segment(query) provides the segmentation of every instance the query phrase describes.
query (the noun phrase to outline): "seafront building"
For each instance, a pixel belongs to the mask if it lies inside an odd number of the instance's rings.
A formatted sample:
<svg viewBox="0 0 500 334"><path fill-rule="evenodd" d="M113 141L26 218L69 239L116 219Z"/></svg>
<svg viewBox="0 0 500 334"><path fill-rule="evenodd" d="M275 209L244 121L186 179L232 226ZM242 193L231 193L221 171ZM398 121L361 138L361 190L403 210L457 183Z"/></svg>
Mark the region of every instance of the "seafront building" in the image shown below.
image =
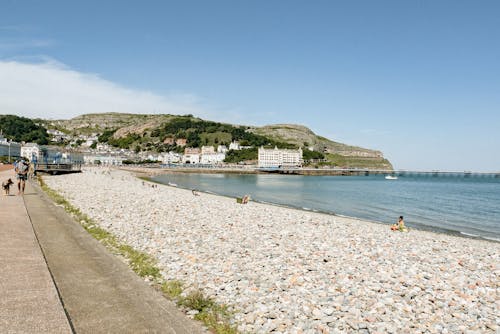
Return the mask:
<svg viewBox="0 0 500 334"><path fill-rule="evenodd" d="M21 156L21 144L17 143L18 142L9 141L0 134L0 156L3 156L9 158L7 159L17 158Z"/></svg>
<svg viewBox="0 0 500 334"><path fill-rule="evenodd" d="M267 149L261 146L258 150L258 168L269 168L292 167L301 167L303 163L302 155L303 153L301 148L296 150L292 149L279 149L276 147L273 149Z"/></svg>
<svg viewBox="0 0 500 334"><path fill-rule="evenodd" d="M107 166L119 166L123 165L124 157L116 155L110 155L89 154L83 156L84 163L88 165L93 165L97 164Z"/></svg>
<svg viewBox="0 0 500 334"><path fill-rule="evenodd" d="M178 153L171 151L169 151L161 156L161 160L160 158L158 159L162 161L163 164L168 164L177 163L181 162L182 158L182 155Z"/></svg>
<svg viewBox="0 0 500 334"><path fill-rule="evenodd" d="M185 164L196 164L200 163L200 160L201 152L200 148L185 148L184 155L181 161Z"/></svg>
<svg viewBox="0 0 500 334"><path fill-rule="evenodd" d="M225 157L225 155L224 153L220 153L214 152L215 153L210 153L202 154L201 157L200 163L203 164L220 164L224 161Z"/></svg>
<svg viewBox="0 0 500 334"><path fill-rule="evenodd" d="M40 148L38 144L34 143L27 143L21 146L21 156L26 158L31 161L37 161L37 160L40 155Z"/></svg>

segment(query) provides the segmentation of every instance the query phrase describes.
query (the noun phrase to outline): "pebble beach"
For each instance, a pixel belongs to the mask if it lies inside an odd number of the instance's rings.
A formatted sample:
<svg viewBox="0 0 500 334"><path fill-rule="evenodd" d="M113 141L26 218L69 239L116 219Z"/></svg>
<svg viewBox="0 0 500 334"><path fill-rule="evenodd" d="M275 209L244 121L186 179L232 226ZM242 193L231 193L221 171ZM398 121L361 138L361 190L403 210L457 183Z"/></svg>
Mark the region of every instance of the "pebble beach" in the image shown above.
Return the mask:
<svg viewBox="0 0 500 334"><path fill-rule="evenodd" d="M87 168L82 173L44 177L45 182L100 225L126 243L155 257L166 279L182 281L187 289L199 289L219 303L231 306L235 322L242 333L496 333L500 330L500 243L415 230L408 233L392 232L389 226L360 220L252 202L242 205L232 198L203 193L196 196L189 190L150 183L139 179L129 171L100 168Z"/></svg>

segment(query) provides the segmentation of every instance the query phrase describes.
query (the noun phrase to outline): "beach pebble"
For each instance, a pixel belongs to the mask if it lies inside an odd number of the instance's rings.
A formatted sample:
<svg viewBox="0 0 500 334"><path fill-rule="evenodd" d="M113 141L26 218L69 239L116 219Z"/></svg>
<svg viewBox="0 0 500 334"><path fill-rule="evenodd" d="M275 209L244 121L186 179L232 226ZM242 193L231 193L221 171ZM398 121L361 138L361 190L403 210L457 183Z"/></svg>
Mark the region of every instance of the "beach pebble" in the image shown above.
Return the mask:
<svg viewBox="0 0 500 334"><path fill-rule="evenodd" d="M500 243L458 237L416 230L406 233L391 232L387 226L353 219L250 202L243 207L231 198L202 193L195 197L190 190L167 186L152 187L123 170L85 169L83 173L44 177L47 185L71 200L72 204L123 242L155 257L165 278L182 281L186 290L198 288L221 304L229 305L239 330L250 333L342 333L348 332L371 333L494 333L498 331L497 319L500 302L498 296L500 276ZM196 311L188 311L192 317Z"/></svg>

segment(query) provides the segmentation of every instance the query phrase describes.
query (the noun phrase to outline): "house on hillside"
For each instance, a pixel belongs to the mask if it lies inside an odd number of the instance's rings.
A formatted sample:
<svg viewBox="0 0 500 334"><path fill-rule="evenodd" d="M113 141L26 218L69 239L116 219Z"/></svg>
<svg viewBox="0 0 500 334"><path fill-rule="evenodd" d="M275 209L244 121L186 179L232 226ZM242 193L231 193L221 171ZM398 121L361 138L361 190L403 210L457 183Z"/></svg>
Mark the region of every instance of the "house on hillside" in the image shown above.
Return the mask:
<svg viewBox="0 0 500 334"><path fill-rule="evenodd" d="M229 150L240 150L240 145L238 141L234 141L232 142L231 142L229 146Z"/></svg>
<svg viewBox="0 0 500 334"><path fill-rule="evenodd" d="M92 135L88 136L84 136L83 140L84 139L85 140L83 144L82 142L82 146L89 147L93 145L93 144L98 142L98 135L94 133Z"/></svg>
<svg viewBox="0 0 500 334"><path fill-rule="evenodd" d="M54 142L62 142L66 140L67 141L71 140L73 138L69 135L68 135L61 131L52 129L48 129L47 132L48 134L52 136L51 141Z"/></svg>
<svg viewBox="0 0 500 334"><path fill-rule="evenodd" d="M217 148L217 152L220 153L225 153L223 154L227 153L228 149L227 146L223 145L219 145Z"/></svg>
<svg viewBox="0 0 500 334"><path fill-rule="evenodd" d="M96 146L96 150L99 152L111 152L113 149L114 148L110 145L106 143L98 143Z"/></svg>
<svg viewBox="0 0 500 334"><path fill-rule="evenodd" d="M211 154L215 153L215 150L213 146L202 146L201 151L202 156L204 154Z"/></svg>
<svg viewBox="0 0 500 334"><path fill-rule="evenodd" d="M172 137L168 137L164 139L163 142L165 144L169 145L173 145L175 143L175 139Z"/></svg>
<svg viewBox="0 0 500 334"><path fill-rule="evenodd" d="M183 138L177 138L175 142L177 146L183 147L186 146L187 142L187 139Z"/></svg>

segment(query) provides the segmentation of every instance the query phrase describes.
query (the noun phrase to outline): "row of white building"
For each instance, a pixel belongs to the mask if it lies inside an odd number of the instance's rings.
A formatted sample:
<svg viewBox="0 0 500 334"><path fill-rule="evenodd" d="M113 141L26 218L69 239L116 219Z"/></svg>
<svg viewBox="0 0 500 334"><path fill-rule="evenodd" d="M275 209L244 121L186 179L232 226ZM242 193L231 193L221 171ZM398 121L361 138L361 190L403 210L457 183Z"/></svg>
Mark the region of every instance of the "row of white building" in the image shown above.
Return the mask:
<svg viewBox="0 0 500 334"><path fill-rule="evenodd" d="M258 150L258 168L302 167L303 162L303 153L302 149L278 149L277 147L270 149L260 147ZM201 149L197 148L186 148L183 156L172 159L171 155L166 156L163 163L173 163L181 161L185 164L222 164L225 158L225 152L219 150L216 152L212 146L203 146ZM180 160L172 161L177 158Z"/></svg>
<svg viewBox="0 0 500 334"><path fill-rule="evenodd" d="M224 148L220 147L216 150L211 146L204 146L201 148L186 148L183 155L172 151L157 155L148 155L143 158L154 161L159 161L164 164L207 165L220 165L224 163L225 157L225 153ZM301 167L303 163L302 153L302 149L278 149L277 147L270 149L260 147L258 150L258 161L257 166L260 168L280 168ZM120 155L85 155L84 158L86 164L94 164L98 161L104 165L122 165L125 158Z"/></svg>
<svg viewBox="0 0 500 334"><path fill-rule="evenodd" d="M124 160L130 159L130 156L118 153L94 153L90 152L84 153L65 153L58 150L40 146L34 143L27 143L23 145L17 143L9 142L0 137L0 155L9 155L13 157L25 157L32 161L44 163L70 162L88 164L117 165L122 165ZM142 157L146 159L154 161L159 161L164 164L213 165L219 165L223 164L226 156L227 147L223 145L219 145L217 150L212 146L204 146L200 148L184 148L184 154L177 153L172 151L165 153L156 155L150 154ZM258 160L257 167L263 168L301 167L303 163L302 149L279 149L276 147L271 149L260 147L258 150Z"/></svg>

